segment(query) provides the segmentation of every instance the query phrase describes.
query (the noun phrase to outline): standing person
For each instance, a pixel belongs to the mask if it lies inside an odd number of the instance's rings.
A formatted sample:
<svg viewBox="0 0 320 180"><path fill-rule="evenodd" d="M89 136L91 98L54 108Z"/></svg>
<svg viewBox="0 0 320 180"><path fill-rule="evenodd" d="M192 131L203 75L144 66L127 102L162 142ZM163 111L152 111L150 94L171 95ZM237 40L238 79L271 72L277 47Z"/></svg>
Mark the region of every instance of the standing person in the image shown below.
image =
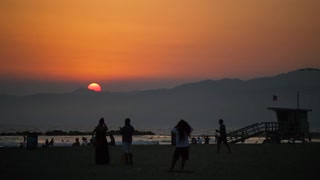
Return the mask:
<svg viewBox="0 0 320 180"><path fill-rule="evenodd" d="M93 134L95 134L95 156L96 164L109 164L110 160L108 145L108 143L106 137L106 133L108 129L108 128L104 121L104 120L103 116L99 121L99 123L95 129L94 128Z"/></svg>
<svg viewBox="0 0 320 180"><path fill-rule="evenodd" d="M198 137L197 143L201 145L202 144L202 140L201 137Z"/></svg>
<svg viewBox="0 0 320 180"><path fill-rule="evenodd" d="M219 130L216 130L216 132L220 133L220 137L219 135L217 142L218 147L217 152L218 154L220 151L220 144L223 142L226 146L228 149L229 153L231 153L231 150L227 141L226 132L226 128L222 119L219 119L219 122L220 126Z"/></svg>
<svg viewBox="0 0 320 180"><path fill-rule="evenodd" d="M175 127L173 128L172 133L174 133L176 138L176 147L174 153L170 170L171 171L173 170L176 163L180 156L181 156L181 170L183 170L185 165L186 160L189 160L189 147L190 147L189 143L189 139L188 139L193 129L191 127L187 122L182 119L181 119Z"/></svg>
<svg viewBox="0 0 320 180"><path fill-rule="evenodd" d="M134 132L134 128L130 123L131 120L128 118L126 118L125 121L125 126L121 128L120 126L120 132L122 135L122 149L124 154L123 155L124 160L126 165L128 164L132 165L133 164L132 157L132 136Z"/></svg>
<svg viewBox="0 0 320 180"><path fill-rule="evenodd" d="M72 146L80 146L79 138L74 139L77 141L73 143Z"/></svg>
<svg viewBox="0 0 320 180"><path fill-rule="evenodd" d="M209 144L210 137L209 136L205 136L204 138L205 142L205 144Z"/></svg>
<svg viewBox="0 0 320 180"><path fill-rule="evenodd" d="M43 147L49 147L49 140L47 138L44 145L43 143Z"/></svg>
<svg viewBox="0 0 320 180"><path fill-rule="evenodd" d="M54 139L52 138L49 143L49 146L53 147L54 143Z"/></svg>

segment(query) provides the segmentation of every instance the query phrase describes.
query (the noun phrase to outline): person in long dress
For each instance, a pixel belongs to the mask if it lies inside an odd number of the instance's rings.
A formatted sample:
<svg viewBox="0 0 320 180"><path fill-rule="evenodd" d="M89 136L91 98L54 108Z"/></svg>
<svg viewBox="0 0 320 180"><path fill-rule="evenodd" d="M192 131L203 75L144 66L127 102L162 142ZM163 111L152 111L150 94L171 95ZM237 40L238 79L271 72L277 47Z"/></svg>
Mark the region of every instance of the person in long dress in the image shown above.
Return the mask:
<svg viewBox="0 0 320 180"><path fill-rule="evenodd" d="M93 133L95 136L95 156L96 164L109 164L110 162L110 158L108 144L106 137L106 134L108 130L108 128L104 121L104 117L99 120L99 123L95 129L94 129Z"/></svg>

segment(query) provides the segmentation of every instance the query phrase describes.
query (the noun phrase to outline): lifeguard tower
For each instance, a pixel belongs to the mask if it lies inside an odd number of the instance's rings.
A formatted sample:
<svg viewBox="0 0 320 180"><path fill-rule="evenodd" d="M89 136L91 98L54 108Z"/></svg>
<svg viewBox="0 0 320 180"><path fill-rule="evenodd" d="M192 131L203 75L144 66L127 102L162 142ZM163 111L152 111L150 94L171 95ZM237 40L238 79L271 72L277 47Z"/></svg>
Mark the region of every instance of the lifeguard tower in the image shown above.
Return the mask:
<svg viewBox="0 0 320 180"><path fill-rule="evenodd" d="M229 133L227 135L227 139L229 143L234 143L241 142L249 138L258 136L265 135L266 142L276 142L280 143L282 139L283 140L287 140L293 143L298 140L304 143L309 134L308 112L313 111L309 109L302 109L296 108L298 109L284 108L270 107L266 109L276 112L277 122L266 122L256 123Z"/></svg>
<svg viewBox="0 0 320 180"><path fill-rule="evenodd" d="M264 134L266 139L265 142L274 142L279 143L283 140L288 140L288 142L293 142L293 143L297 140L302 141L303 144L308 136L309 138L309 131L308 112L313 111L310 109L303 109L299 108L299 90L297 93L297 108L286 108L270 107L266 109L276 112L277 122L266 122L256 123L252 125L245 127L227 134L227 140L231 143L235 143L243 141L249 138L259 136Z"/></svg>
<svg viewBox="0 0 320 180"><path fill-rule="evenodd" d="M295 141L296 140L300 140L304 142L306 137L308 137L309 131L308 112L313 111L309 109L299 109L283 108L279 108L269 107L268 109L273 111L276 112L277 121L278 125L278 133L281 140L291 140Z"/></svg>

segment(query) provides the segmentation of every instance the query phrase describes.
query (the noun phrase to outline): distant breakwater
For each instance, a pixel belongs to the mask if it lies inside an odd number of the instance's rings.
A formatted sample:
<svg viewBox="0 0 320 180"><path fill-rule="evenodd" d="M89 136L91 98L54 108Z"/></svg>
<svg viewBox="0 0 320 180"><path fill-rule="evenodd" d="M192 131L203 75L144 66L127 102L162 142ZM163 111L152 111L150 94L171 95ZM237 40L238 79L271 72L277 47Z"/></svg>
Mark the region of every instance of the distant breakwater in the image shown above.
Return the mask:
<svg viewBox="0 0 320 180"><path fill-rule="evenodd" d="M39 135L56 136L70 136L87 135L91 135L94 133L87 131L68 131L55 130L51 131L48 131L44 133L40 132L26 131L18 132L0 133L0 136L27 136L31 134ZM150 131L141 131L135 130L134 133L134 135L154 135L156 134ZM120 135L120 130L111 130L107 132L107 135Z"/></svg>

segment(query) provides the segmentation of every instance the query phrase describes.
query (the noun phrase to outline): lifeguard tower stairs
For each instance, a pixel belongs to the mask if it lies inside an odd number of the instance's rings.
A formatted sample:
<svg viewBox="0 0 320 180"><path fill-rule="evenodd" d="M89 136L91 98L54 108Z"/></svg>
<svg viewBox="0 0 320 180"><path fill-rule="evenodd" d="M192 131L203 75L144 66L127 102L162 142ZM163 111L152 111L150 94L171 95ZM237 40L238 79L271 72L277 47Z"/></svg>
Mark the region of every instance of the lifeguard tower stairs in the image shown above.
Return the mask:
<svg viewBox="0 0 320 180"><path fill-rule="evenodd" d="M266 135L266 137L272 136L279 131L278 124L277 122L262 122L260 123L256 123L251 125L237 130L229 133L227 135L227 141L230 143L234 143L241 142L252 137L255 137L264 134Z"/></svg>

